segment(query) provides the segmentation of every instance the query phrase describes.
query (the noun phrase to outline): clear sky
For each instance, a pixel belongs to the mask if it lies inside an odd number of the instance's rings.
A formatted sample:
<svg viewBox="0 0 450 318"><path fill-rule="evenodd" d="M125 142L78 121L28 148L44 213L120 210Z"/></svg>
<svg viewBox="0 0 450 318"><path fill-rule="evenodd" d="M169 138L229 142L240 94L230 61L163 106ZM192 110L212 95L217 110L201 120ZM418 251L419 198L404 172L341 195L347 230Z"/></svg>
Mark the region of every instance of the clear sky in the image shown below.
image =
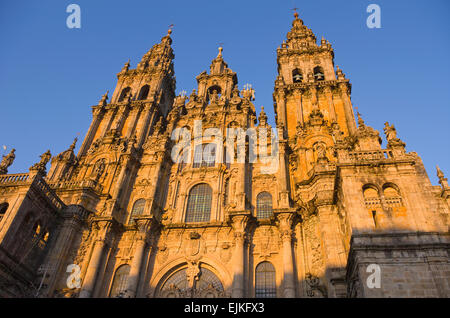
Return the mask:
<svg viewBox="0 0 450 318"><path fill-rule="evenodd" d="M189 92L196 87L195 77L204 70L209 70L210 61L217 55L218 43L223 43L224 57L230 68L238 74L239 88L248 82L255 87L257 112L264 105L272 124L274 123L272 94L276 72L276 49L285 38L293 19L292 7L298 7L300 16L316 35L319 40L323 36L332 43L335 53L335 62L352 82L352 104L358 108L367 124L380 131L381 136L385 120L395 124L399 137L407 143L407 150L417 152L422 158L433 183L437 184L435 167L437 163L450 178L450 52L450 1L446 0L343 0L211 1L137 1L48 0L44 1L1 1L0 6L0 146L7 145L7 151L0 150L1 155L16 147L16 159L8 173L27 172L29 167L49 148L54 156L67 148L79 133L78 149L91 121L91 105L95 105L106 90L114 91L116 76L129 57L133 69L147 51L167 33L168 25L175 24L172 36L175 55L175 69L178 93L182 90ZM66 25L66 8L71 2L81 6L81 29L69 29ZM372 3L380 5L382 29L370 29L366 26L367 6Z"/></svg>

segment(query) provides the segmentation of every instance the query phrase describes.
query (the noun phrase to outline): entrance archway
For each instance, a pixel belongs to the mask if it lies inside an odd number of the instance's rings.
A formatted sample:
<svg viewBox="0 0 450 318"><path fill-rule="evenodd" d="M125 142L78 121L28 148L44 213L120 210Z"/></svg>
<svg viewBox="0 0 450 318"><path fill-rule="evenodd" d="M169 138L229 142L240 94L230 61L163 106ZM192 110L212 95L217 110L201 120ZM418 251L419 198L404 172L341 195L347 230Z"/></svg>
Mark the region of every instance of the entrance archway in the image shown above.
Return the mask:
<svg viewBox="0 0 450 318"><path fill-rule="evenodd" d="M224 289L221 280L210 270L202 266L198 267L186 267L176 270L162 283L158 293L158 297L163 298L216 298L225 297Z"/></svg>

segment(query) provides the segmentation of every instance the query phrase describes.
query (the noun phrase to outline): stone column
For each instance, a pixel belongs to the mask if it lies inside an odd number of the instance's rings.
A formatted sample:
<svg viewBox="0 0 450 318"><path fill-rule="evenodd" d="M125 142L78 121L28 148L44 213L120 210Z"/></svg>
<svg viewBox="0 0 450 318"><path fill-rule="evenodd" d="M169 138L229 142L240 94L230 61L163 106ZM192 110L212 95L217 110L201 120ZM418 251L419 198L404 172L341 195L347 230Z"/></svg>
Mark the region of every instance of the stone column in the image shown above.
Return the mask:
<svg viewBox="0 0 450 318"><path fill-rule="evenodd" d="M244 160L244 162L240 162L239 155L238 156L238 164L239 168L238 173L238 188L236 192L236 197L237 202L236 209L240 211L245 210L246 205L245 190L245 179L246 171L245 173L246 165ZM238 143L238 155L240 151L244 153L244 159L247 154L246 151L246 146L244 145L239 145Z"/></svg>
<svg viewBox="0 0 450 318"><path fill-rule="evenodd" d="M152 218L150 217L141 217L135 219L138 230L136 241L136 245L134 254L128 278L126 291L128 297L132 298L136 297L142 264L143 257L146 245L147 236L151 226Z"/></svg>
<svg viewBox="0 0 450 318"><path fill-rule="evenodd" d="M129 167L128 166L129 159L129 155L123 155L121 159L120 160L122 164L122 166L117 180L115 185L113 193L112 198L116 200L118 198L120 190L126 177L126 172Z"/></svg>
<svg viewBox="0 0 450 318"><path fill-rule="evenodd" d="M279 143L279 162L280 160L278 178L279 178L278 182L280 189L280 208L289 208L289 199L288 195L289 193L287 189L288 181L287 173L286 168L286 162L285 153L286 141L284 140L280 140Z"/></svg>
<svg viewBox="0 0 450 318"><path fill-rule="evenodd" d="M297 115L298 122L300 122L303 127L304 125L304 117L303 100L303 93L301 89L295 91L298 95L298 116Z"/></svg>
<svg viewBox="0 0 450 318"><path fill-rule="evenodd" d="M277 216L279 223L278 225L282 242L283 266L283 298L295 298L295 288L294 271L292 249L292 226L293 214L289 212L287 213L279 213Z"/></svg>
<svg viewBox="0 0 450 318"><path fill-rule="evenodd" d="M132 137L133 131L134 133L134 128L136 124L136 120L140 111L140 106L136 106L130 113L129 125L126 132L126 137Z"/></svg>
<svg viewBox="0 0 450 318"><path fill-rule="evenodd" d="M235 248L233 260L233 275L232 294L232 298L240 298L244 297L244 248L246 232L245 232L249 218L248 214L240 213L241 214L230 215L234 232L235 242Z"/></svg>
<svg viewBox="0 0 450 318"><path fill-rule="evenodd" d="M328 86L324 88L324 90L328 103L329 109L330 123L337 122L337 120L333 102L332 92L330 87Z"/></svg>
<svg viewBox="0 0 450 318"><path fill-rule="evenodd" d="M278 91L277 98L277 113L279 121L283 127L287 127L286 109L285 100L285 95L282 89L279 89Z"/></svg>
<svg viewBox="0 0 450 318"><path fill-rule="evenodd" d="M150 124L151 124L151 118L153 121L152 111L151 113L152 108L153 108L151 103L147 104L149 105L145 105L144 112L143 110L142 115L138 122L136 129L137 133L139 130L139 133L137 141L138 147L141 147L145 140L146 139Z"/></svg>
<svg viewBox="0 0 450 318"><path fill-rule="evenodd" d="M109 109L105 114L103 119L104 123L102 130L99 136L100 138L104 136L110 128L111 126L112 118L115 110Z"/></svg>
<svg viewBox="0 0 450 318"><path fill-rule="evenodd" d="M79 205L70 205L65 209L63 216L64 220L61 229L54 246L46 257L45 266L51 274L48 278L45 278L45 282L47 293L44 297L50 297L58 278L63 270L62 266L65 262L75 236L80 230L86 219L89 212Z"/></svg>
<svg viewBox="0 0 450 318"><path fill-rule="evenodd" d="M351 102L349 94L349 89L346 83L339 83L339 88L341 92L341 98L343 99L344 105L344 109L348 130L350 135L354 135L356 132L356 124Z"/></svg>
<svg viewBox="0 0 450 318"><path fill-rule="evenodd" d="M103 118L104 109L102 108L94 111L93 116L93 120L82 144L79 151L79 155L82 156L84 155L90 146L97 131L101 122L102 116Z"/></svg>
<svg viewBox="0 0 450 318"><path fill-rule="evenodd" d="M80 293L79 298L91 298L95 285L98 274L99 267L102 259L103 253L104 248L106 244L107 237L109 233L112 223L111 221L104 221L96 221L99 223L95 225L99 227L98 232L96 239L94 243L94 247L92 253L85 276L83 280L83 284Z"/></svg>
<svg viewBox="0 0 450 318"><path fill-rule="evenodd" d="M318 214L321 239L324 248L325 254L324 256L326 268L326 272L325 274L327 283L328 295L332 297L346 297L346 292L345 281L346 254L339 228L340 224L339 216L338 216L333 203L333 190L325 190L317 193L317 198L315 202Z"/></svg>

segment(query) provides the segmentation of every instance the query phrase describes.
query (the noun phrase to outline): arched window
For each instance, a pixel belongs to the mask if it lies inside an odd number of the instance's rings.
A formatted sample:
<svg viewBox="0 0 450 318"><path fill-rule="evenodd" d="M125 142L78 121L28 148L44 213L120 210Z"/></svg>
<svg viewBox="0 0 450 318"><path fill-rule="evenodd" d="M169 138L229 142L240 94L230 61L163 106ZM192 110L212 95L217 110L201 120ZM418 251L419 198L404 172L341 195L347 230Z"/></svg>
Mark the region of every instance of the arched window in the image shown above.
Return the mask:
<svg viewBox="0 0 450 318"><path fill-rule="evenodd" d="M139 95L138 100L146 100L148 96L149 92L149 85L144 85L141 89Z"/></svg>
<svg viewBox="0 0 450 318"><path fill-rule="evenodd" d="M7 210L9 206L9 204L5 202L0 204L0 222L4 216L5 215Z"/></svg>
<svg viewBox="0 0 450 318"><path fill-rule="evenodd" d="M375 228L379 227L378 217L377 213L378 211L378 213L382 211L381 206L381 202L378 190L375 186L371 185L365 185L363 188L363 192L364 202L367 209L371 215L374 223Z"/></svg>
<svg viewBox="0 0 450 318"><path fill-rule="evenodd" d="M143 214L146 202L146 200L144 199L140 199L136 200L133 206L131 216L133 217L138 216Z"/></svg>
<svg viewBox="0 0 450 318"><path fill-rule="evenodd" d="M374 207L378 207L380 204L380 200L378 191L375 187L368 185L364 187L363 186L363 191L364 201L367 208Z"/></svg>
<svg viewBox="0 0 450 318"><path fill-rule="evenodd" d="M118 100L118 102L120 102L124 101L125 98L131 90L131 88L129 87L127 87L123 89Z"/></svg>
<svg viewBox="0 0 450 318"><path fill-rule="evenodd" d="M255 298L276 298L276 294L275 267L269 262L262 262L256 267L255 280Z"/></svg>
<svg viewBox="0 0 450 318"><path fill-rule="evenodd" d="M257 199L257 218L260 219L266 219L271 217L273 213L272 210L272 197L270 193L266 192L262 192L258 194Z"/></svg>
<svg viewBox="0 0 450 318"><path fill-rule="evenodd" d="M216 144L212 143L206 143L208 144L197 145L195 148L194 157L193 168L206 167L214 167L215 165L216 153Z"/></svg>
<svg viewBox="0 0 450 318"><path fill-rule="evenodd" d="M294 69L292 73L293 83L299 83L303 81L303 77L302 72L298 69Z"/></svg>
<svg viewBox="0 0 450 318"><path fill-rule="evenodd" d="M383 190L384 200L387 206L391 208L398 207L403 207L402 197L401 196L398 190L397 186L396 186L392 184L386 184L383 186Z"/></svg>
<svg viewBox="0 0 450 318"><path fill-rule="evenodd" d="M212 190L210 186L204 183L195 186L191 189L189 195L187 205L186 215L185 222L206 222L210 220L211 207L212 197Z"/></svg>
<svg viewBox="0 0 450 318"><path fill-rule="evenodd" d="M320 66L318 66L314 68L314 77L315 81L321 81L325 80L325 78L323 70Z"/></svg>
<svg viewBox="0 0 450 318"><path fill-rule="evenodd" d="M41 233L41 225L39 221L37 221L34 225L32 229L34 237L35 236L39 236Z"/></svg>
<svg viewBox="0 0 450 318"><path fill-rule="evenodd" d="M110 297L112 298L116 298L121 297L126 290L128 278L130 270L130 266L126 264L119 267L118 267L115 273L110 293Z"/></svg>

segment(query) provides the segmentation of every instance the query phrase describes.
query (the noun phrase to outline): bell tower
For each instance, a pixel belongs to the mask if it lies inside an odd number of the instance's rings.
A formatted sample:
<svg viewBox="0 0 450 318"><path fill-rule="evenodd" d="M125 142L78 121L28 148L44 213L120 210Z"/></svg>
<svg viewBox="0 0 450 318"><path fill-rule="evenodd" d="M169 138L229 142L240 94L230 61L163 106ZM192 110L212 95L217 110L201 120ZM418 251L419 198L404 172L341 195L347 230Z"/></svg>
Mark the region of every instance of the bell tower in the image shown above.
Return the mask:
<svg viewBox="0 0 450 318"><path fill-rule="evenodd" d="M172 30L169 29L167 35L162 38L160 43L155 44L142 58L135 69L130 69L130 61L126 62L122 69L117 75L118 80L114 91L108 103L108 92L103 96L98 105L93 106L93 120L77 157L83 157L95 141L109 134L119 137L128 139L136 137L138 147L142 146L152 127L159 120L161 116L166 117L170 110L175 96L175 81L173 60L175 56L171 47L172 41L171 36Z"/></svg>
<svg viewBox="0 0 450 318"><path fill-rule="evenodd" d="M299 156L293 161L295 166L300 165L303 169L297 169L301 180L307 179L307 173L319 159L327 158L332 160L333 154L332 148L337 139L356 134L356 125L350 97L351 91L351 84L339 67L334 65L334 52L329 42L323 38L318 46L315 34L304 23L295 11L291 30L287 33L287 38L277 50L278 75L276 79L273 97L274 101L277 126L282 128L284 137L288 139L290 147Z"/></svg>

